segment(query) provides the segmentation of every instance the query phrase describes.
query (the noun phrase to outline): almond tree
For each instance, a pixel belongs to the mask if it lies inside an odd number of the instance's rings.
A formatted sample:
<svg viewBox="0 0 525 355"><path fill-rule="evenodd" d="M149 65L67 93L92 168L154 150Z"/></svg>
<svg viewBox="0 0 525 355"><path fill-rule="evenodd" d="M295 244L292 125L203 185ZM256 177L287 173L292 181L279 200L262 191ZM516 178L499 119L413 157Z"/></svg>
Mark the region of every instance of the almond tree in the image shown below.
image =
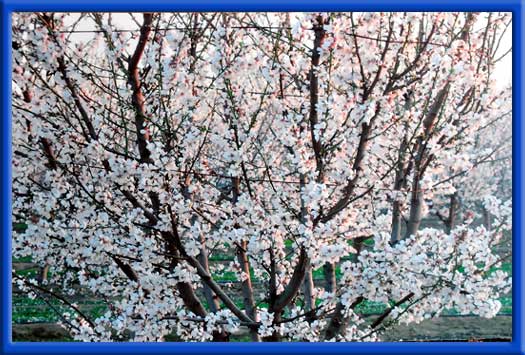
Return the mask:
<svg viewBox="0 0 525 355"><path fill-rule="evenodd" d="M482 131L507 117L509 90L498 90L491 72L499 58L501 39L510 22L509 14L443 13L224 13L130 14L128 28L117 26L111 14L17 14L13 18L13 219L28 223L26 232L14 234L13 256L31 256L36 263L52 265L53 274L45 285L13 274L17 286L32 296L56 297L71 310L63 315L63 323L77 340L92 341L130 340L157 341L172 333L184 340L227 341L243 328L254 341L375 341L390 324L434 318L447 308L491 318L501 307L497 297L510 288L510 277L502 271L488 272L502 261L492 251L504 231L511 229L511 204L495 200L486 206L499 221L491 229L475 225L467 218L445 228L423 228L429 210L460 190L491 149L499 151L497 140L485 140ZM95 319L75 305L72 297L85 291L107 303L107 313ZM357 308L369 300L391 305L371 323L365 323ZM234 274L237 282L221 282L225 273ZM75 34L90 32L88 39L77 40ZM323 270L323 280L315 280L315 270Z"/></svg>

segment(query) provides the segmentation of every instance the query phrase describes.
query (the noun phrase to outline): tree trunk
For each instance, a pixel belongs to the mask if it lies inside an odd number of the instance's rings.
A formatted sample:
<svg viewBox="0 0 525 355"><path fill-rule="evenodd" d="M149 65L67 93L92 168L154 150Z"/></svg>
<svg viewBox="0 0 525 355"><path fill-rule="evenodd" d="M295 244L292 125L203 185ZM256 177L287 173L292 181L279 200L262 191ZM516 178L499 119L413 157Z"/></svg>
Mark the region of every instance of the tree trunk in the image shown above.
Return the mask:
<svg viewBox="0 0 525 355"><path fill-rule="evenodd" d="M241 244L237 248L237 259L241 267L241 271L244 275L245 278L242 282L241 286L245 311L248 317L255 321L257 318L257 313L253 293L253 288L251 280L250 267L249 260L246 252L247 244L246 240L241 242ZM237 203L240 192L240 178L235 176L232 180L232 190L233 194L232 201L234 205ZM260 340L257 329L253 328L250 328L250 334L253 342L259 342Z"/></svg>
<svg viewBox="0 0 525 355"><path fill-rule="evenodd" d="M450 200L449 216L448 217L446 227L446 231L449 235L454 228L456 223L456 217L458 204L457 193L456 191L455 193L451 195Z"/></svg>
<svg viewBox="0 0 525 355"><path fill-rule="evenodd" d="M482 211L483 217L483 224L486 230L489 231L491 230L491 219L490 212L485 208L483 208L483 213Z"/></svg>
<svg viewBox="0 0 525 355"><path fill-rule="evenodd" d="M405 156L407 147L408 133L408 128L405 123L405 134L399 148L394 187L394 192L401 192L402 188L406 187L406 175L410 173L407 170L407 165L405 162ZM402 216L401 209L402 205L397 196L393 203L391 238L391 244L398 242L401 238L401 229ZM405 104L405 108L409 110L411 101L409 96Z"/></svg>
<svg viewBox="0 0 525 355"><path fill-rule="evenodd" d="M250 269L248 257L245 251L247 246L247 242L243 241L240 247L237 251L237 257L238 261L241 266L241 270L245 275L246 279L242 283L242 290L243 300L245 311L250 318L256 321L257 317L257 312L254 299L253 292L253 288L251 280ZM259 342L260 340L257 329L250 328L250 333L252 341Z"/></svg>
<svg viewBox="0 0 525 355"><path fill-rule="evenodd" d="M426 151L427 141L430 137L433 131L434 126L439 113L446 100L450 84L447 82L442 89L438 92L434 101L423 120L423 133L418 137L417 144L417 154L415 160L412 186L410 210L410 214L405 237L406 238L417 233L422 219L422 209L424 201L423 191L421 189L420 182L424 175L425 170L432 159L432 155L428 156L428 152Z"/></svg>
<svg viewBox="0 0 525 355"><path fill-rule="evenodd" d="M336 277L336 268L334 263L326 263L323 268L324 275L325 281L325 290L328 292L334 293L335 292L337 288Z"/></svg>
<svg viewBox="0 0 525 355"><path fill-rule="evenodd" d="M207 285L203 285L203 292L207 302L210 312L214 313L217 312L220 308L218 297L215 295ZM206 245L205 244L205 237L201 232L200 238L201 248L201 252L199 255L199 261L205 270L209 273L209 263Z"/></svg>
<svg viewBox="0 0 525 355"><path fill-rule="evenodd" d="M411 195L410 212L409 220L407 226L407 230L405 234L405 238L409 237L416 234L419 229L420 224L422 219L422 209L424 201L423 197L423 193L419 187L419 178L416 173L414 178L415 180L412 186L413 190Z"/></svg>
<svg viewBox="0 0 525 355"><path fill-rule="evenodd" d="M311 265L309 262L306 268L304 284L304 297L305 311L309 311L316 307L315 306L315 302L314 287L313 277Z"/></svg>

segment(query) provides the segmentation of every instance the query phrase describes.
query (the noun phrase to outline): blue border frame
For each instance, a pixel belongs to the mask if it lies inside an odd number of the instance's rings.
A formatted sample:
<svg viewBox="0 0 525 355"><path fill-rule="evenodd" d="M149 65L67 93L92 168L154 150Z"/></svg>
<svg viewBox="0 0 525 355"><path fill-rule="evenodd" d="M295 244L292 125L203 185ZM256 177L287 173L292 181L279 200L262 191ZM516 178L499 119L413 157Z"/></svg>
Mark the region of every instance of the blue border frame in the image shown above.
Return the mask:
<svg viewBox="0 0 525 355"><path fill-rule="evenodd" d="M522 0L362 0L358 2L339 0L263 0L256 2L237 0L178 0L174 1L152 0L145 1L137 0L0 0L1 20L0 24L1 74L0 78L1 122L0 152L1 156L1 190L0 224L2 232L0 278L1 302L0 312L1 354L110 354L135 354L139 353L160 354L176 353L181 354L242 354L246 353L259 354L347 354L462 354L525 354L524 310L523 299L525 295L523 225L524 213L522 207L525 195L520 184L523 178L524 158L522 154L524 146L523 105L525 98L523 90L524 78L523 68L524 52L524 29L525 7ZM284 343L60 343L29 343L11 342L11 135L11 13L18 11L54 11L58 12L101 11L107 12L184 11L508 11L513 13L513 74L513 233L513 317L512 322L513 342L493 343Z"/></svg>

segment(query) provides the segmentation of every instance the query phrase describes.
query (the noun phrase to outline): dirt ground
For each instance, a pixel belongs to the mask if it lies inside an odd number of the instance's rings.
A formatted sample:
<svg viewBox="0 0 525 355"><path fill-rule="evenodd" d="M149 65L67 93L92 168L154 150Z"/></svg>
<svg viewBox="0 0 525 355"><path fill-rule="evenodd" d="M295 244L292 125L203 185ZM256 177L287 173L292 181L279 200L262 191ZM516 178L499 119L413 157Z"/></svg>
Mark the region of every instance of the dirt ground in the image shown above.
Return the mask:
<svg viewBox="0 0 525 355"><path fill-rule="evenodd" d="M382 341L432 341L439 340L444 341L448 340L452 341L463 340L490 339L510 339L512 336L512 316L497 316L491 319L487 319L476 317L444 317L425 321L419 324L403 325L399 325L394 327L382 336Z"/></svg>
<svg viewBox="0 0 525 355"><path fill-rule="evenodd" d="M498 316L491 319L484 319L477 317L447 317L425 321L419 324L406 326L402 325L395 326L381 336L382 341L392 342L403 341L457 341L488 340L509 341L512 336L512 317L508 316ZM63 341L68 339L67 334L63 328L51 323L41 323L37 324L17 324L13 325L13 341L47 342L52 341Z"/></svg>

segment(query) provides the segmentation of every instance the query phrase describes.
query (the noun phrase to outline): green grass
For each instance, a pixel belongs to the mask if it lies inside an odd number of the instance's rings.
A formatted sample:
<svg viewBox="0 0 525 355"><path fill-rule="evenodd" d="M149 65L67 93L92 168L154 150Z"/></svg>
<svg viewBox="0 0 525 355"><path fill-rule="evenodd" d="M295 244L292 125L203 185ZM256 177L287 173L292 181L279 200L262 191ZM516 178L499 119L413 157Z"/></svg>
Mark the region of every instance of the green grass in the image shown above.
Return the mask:
<svg viewBox="0 0 525 355"><path fill-rule="evenodd" d="M313 279L315 280L319 280L324 279L324 271L322 267L312 271ZM336 279L340 279L342 275L340 266L338 265L336 265L335 274L336 272Z"/></svg>
<svg viewBox="0 0 525 355"><path fill-rule="evenodd" d="M16 232L22 233L23 232L27 229L28 225L25 223L13 223L13 230Z"/></svg>
<svg viewBox="0 0 525 355"><path fill-rule="evenodd" d="M20 270L15 273L20 276L32 278L37 276L39 274L39 270L36 268L29 268L31 269Z"/></svg>
<svg viewBox="0 0 525 355"><path fill-rule="evenodd" d="M502 263L501 267L491 267L489 270L488 275L489 275L498 270L501 270L507 273L511 276L512 276L512 263L510 262L504 262L506 263Z"/></svg>
<svg viewBox="0 0 525 355"><path fill-rule="evenodd" d="M494 266L489 269L486 275L488 276L495 272L495 271L500 270L505 272L509 274L509 276L512 276L512 263L510 262L504 262L500 267L496 267ZM465 271L463 266L459 266L457 269L460 273L464 273ZM478 264L477 267L483 267L483 264Z"/></svg>
<svg viewBox="0 0 525 355"><path fill-rule="evenodd" d="M33 262L32 261L32 257L30 256L24 256L26 257L17 258L13 258L12 262L27 263Z"/></svg>
<svg viewBox="0 0 525 355"><path fill-rule="evenodd" d="M59 321L61 317L53 308L62 314L67 312L74 313L74 312L69 306L65 305L60 301L56 299L50 299L49 302L52 306L48 305L46 302L39 298L32 299L24 296L13 296L12 318L14 323L35 322L54 322ZM101 316L107 311L107 305L100 301L91 301L87 300L77 304L81 311L86 313L93 318L96 318Z"/></svg>
<svg viewBox="0 0 525 355"><path fill-rule="evenodd" d="M354 311L359 314L368 315L379 314L385 311L387 307L387 305L383 303L365 300L355 307Z"/></svg>
<svg viewBox="0 0 525 355"><path fill-rule="evenodd" d="M237 273L232 271L225 271L223 272L214 273L212 278L216 281L223 282L237 282L241 281L237 278ZM250 269L250 276L252 281L258 281L258 278L256 278L253 269Z"/></svg>

